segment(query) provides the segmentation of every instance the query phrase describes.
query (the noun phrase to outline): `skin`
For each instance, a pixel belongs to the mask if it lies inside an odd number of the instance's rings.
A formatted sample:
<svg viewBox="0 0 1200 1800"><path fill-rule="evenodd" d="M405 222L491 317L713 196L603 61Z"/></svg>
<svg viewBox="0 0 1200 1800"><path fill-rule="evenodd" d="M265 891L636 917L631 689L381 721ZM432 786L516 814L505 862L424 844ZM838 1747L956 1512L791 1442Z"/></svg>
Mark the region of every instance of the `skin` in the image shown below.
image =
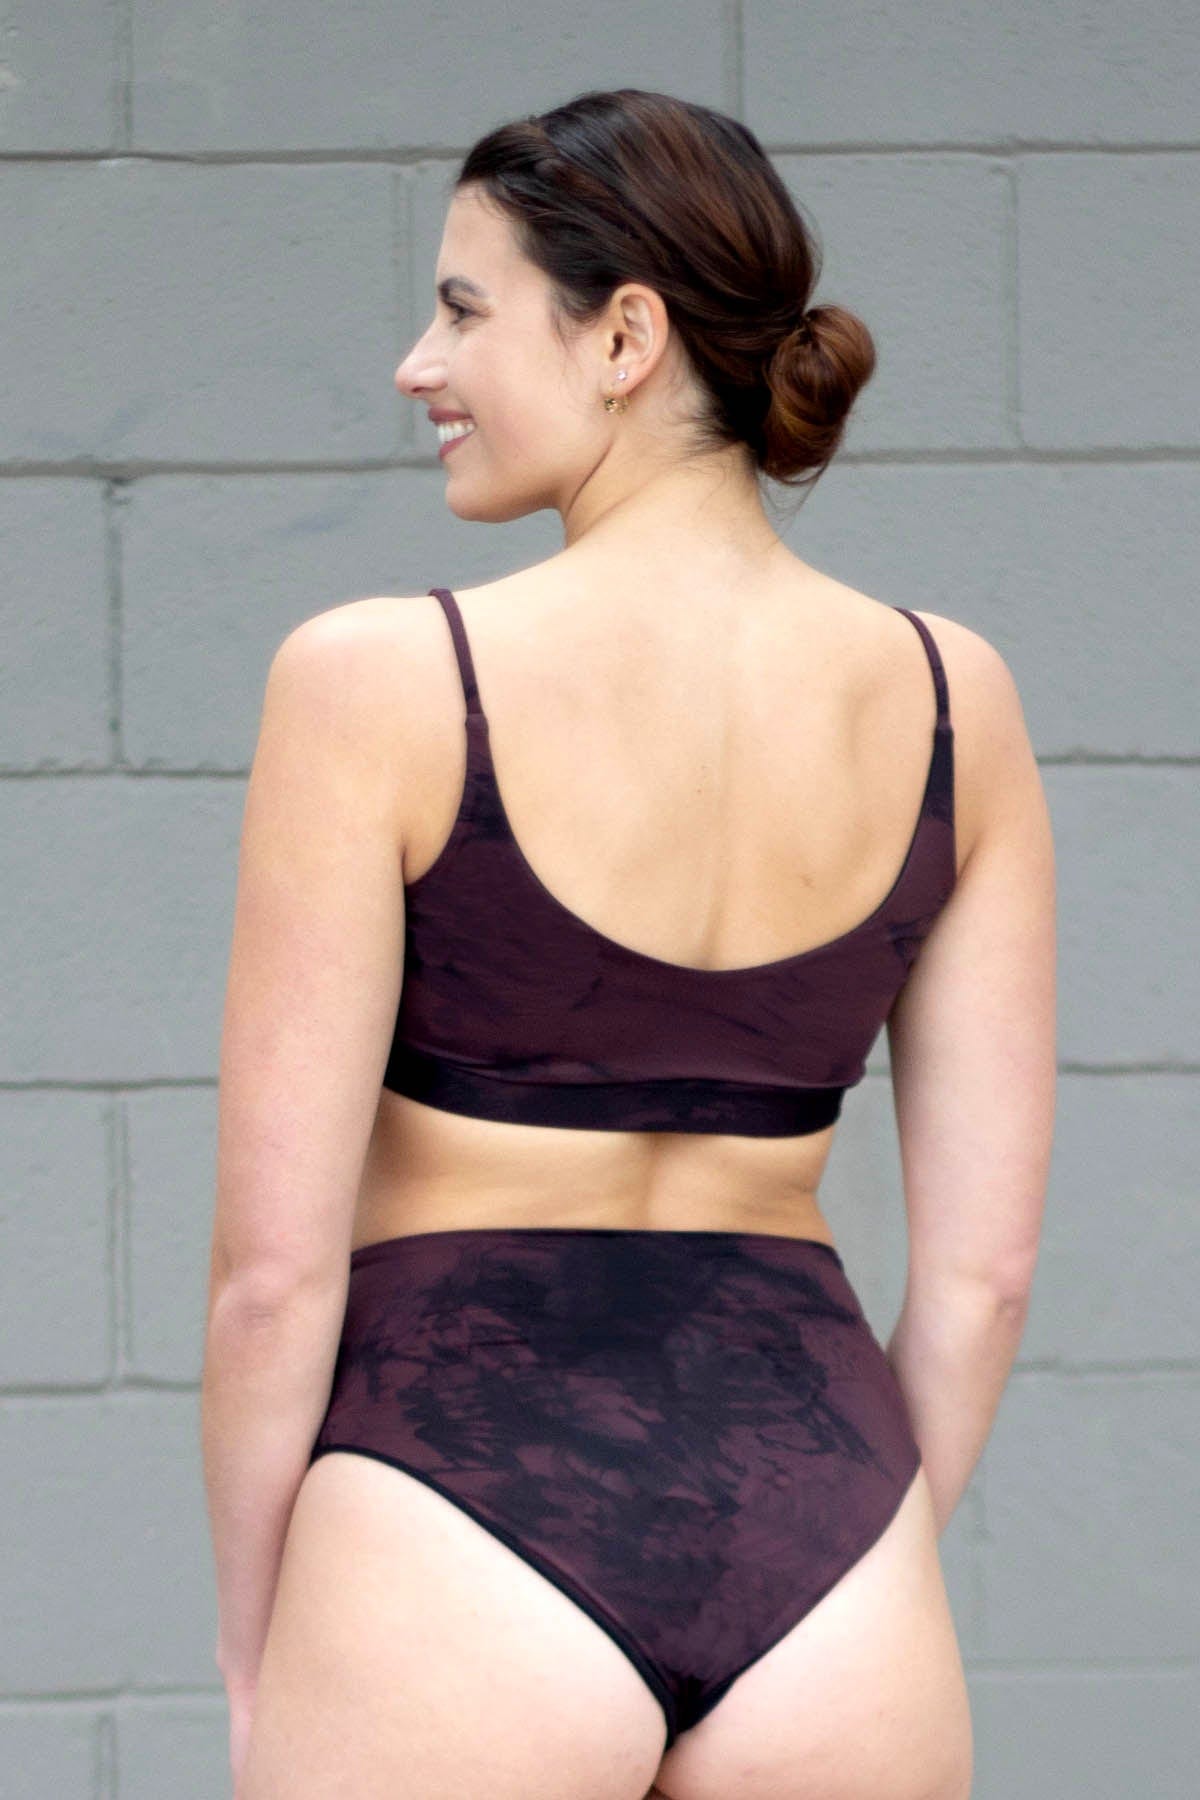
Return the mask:
<svg viewBox="0 0 1200 1800"><path fill-rule="evenodd" d="M519 252L506 219L474 189L460 189L449 206L435 280L464 273L486 290L486 299L454 293L467 315L440 303L434 321L396 370L396 386L408 399L470 414L480 428L469 448L447 458L446 506L460 518L489 523L506 522L549 507L561 515L567 549L589 536L591 552L636 543L666 569L680 556L696 562L697 529L702 530L708 567L714 554L742 570L789 558L762 506L750 453L741 444L703 457L693 453L689 423L702 399L657 290L638 282L620 285L597 322L561 343L552 326L549 283ZM604 395L630 395L629 411L610 415L599 402Z"/></svg>
<svg viewBox="0 0 1200 1800"><path fill-rule="evenodd" d="M715 1711L664 1755L663 1714L633 1665L581 1609L448 1500L402 1472L360 1455L327 1454L297 1484L260 1669L230 1689L239 1706L236 1799L643 1800L967 1800L972 1758L971 1714L936 1544L980 1452L1021 1335L1038 1234L1052 1086L1052 865L1044 801L1011 678L990 644L953 621L922 613L935 629L954 699L959 880L890 1028L910 1232L909 1291L890 1348L924 1460L889 1527L821 1602L736 1682ZM444 460L446 505L460 519L497 524L552 507L563 521L564 550L535 569L459 594L488 710L496 764L517 839L550 891L599 929L652 954L697 966L738 967L827 941L869 913L894 876L925 770L932 712L927 663L908 622L801 561L777 537L744 446L697 456L687 426L699 398L660 296L646 284L623 283L597 322L562 344L552 328L546 279L520 256L504 219L468 189L451 201L434 278L469 275L483 296L452 295L395 372L406 399L471 415L478 431ZM835 1128L796 1141L557 1131L442 1115L385 1092L372 1122L349 1236L354 1243L445 1225L556 1223L772 1230L833 1240L815 1195ZM288 657L289 678L306 703L279 707L274 743L312 729L310 662L351 677L360 763L344 792L403 793L389 822L410 881L434 860L453 818L462 774L461 692L437 604L416 598L362 601ZM340 1324L346 1225L301 1202L290 1179L283 1212L244 1191L216 1236L224 1263L248 1267L285 1237L299 1249L256 1288L262 1366L297 1364L304 1294L318 1295L326 1381ZM615 900L600 871L636 818L648 767L661 776L681 842L779 846L751 919L736 867L708 865L690 893L648 892L661 819L640 820L649 848ZM762 827L761 766L820 770L790 844ZM344 1160L361 1122L322 1092L306 1143ZM246 937L246 971L265 966L271 944ZM378 1045L344 1079L357 1095ZM626 392L629 411L609 415L602 395ZM700 692L705 708L663 700Z"/></svg>

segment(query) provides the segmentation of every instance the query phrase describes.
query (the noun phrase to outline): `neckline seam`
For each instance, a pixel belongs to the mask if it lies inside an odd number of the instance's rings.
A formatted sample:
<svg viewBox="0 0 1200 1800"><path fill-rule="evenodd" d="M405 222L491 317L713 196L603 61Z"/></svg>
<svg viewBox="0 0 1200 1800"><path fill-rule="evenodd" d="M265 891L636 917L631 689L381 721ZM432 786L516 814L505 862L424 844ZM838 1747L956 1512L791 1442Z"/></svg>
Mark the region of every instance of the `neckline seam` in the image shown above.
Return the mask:
<svg viewBox="0 0 1200 1800"><path fill-rule="evenodd" d="M937 761L939 724L934 728L930 758L919 812L899 872L887 893L871 913L844 932L811 948L759 963L710 970L663 959L621 943L587 921L554 894L532 867L512 826L503 799L495 769L486 714L480 708L466 716L482 722L483 769L467 767L459 810L450 834L436 860L405 892L417 889L443 865L471 822L478 782L487 781L494 807L502 824L504 841L509 845L521 874L548 905L576 931L592 939L606 954L656 968L671 979L740 977L746 980L781 974L790 968L842 948L872 928L886 929L885 913L897 899L909 875L923 831L935 815L930 804Z"/></svg>

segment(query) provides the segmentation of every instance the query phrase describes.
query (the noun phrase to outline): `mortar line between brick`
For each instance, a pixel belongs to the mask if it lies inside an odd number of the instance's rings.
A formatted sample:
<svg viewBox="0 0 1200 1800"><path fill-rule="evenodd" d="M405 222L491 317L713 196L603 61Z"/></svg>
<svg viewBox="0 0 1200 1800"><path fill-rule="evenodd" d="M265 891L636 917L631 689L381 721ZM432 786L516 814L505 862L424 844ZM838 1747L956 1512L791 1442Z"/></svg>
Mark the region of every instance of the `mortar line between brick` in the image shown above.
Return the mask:
<svg viewBox="0 0 1200 1800"><path fill-rule="evenodd" d="M125 503L122 483L106 478L102 490L105 592L106 596L107 654L108 743L110 763L118 767L123 761L122 723L123 699L121 653L122 615L122 548L117 509Z"/></svg>
<svg viewBox="0 0 1200 1800"><path fill-rule="evenodd" d="M82 1685L69 1690L25 1690L13 1685L0 1696L0 1718L17 1710L37 1709L69 1714L94 1713L99 1703L114 1701L120 1693L130 1691L107 1686L90 1687Z"/></svg>
<svg viewBox="0 0 1200 1800"><path fill-rule="evenodd" d="M728 96L726 109L732 116L744 121L745 101L745 22L743 0L728 0L723 15L723 83Z"/></svg>
<svg viewBox="0 0 1200 1800"><path fill-rule="evenodd" d="M119 1261L121 1257L121 1182L117 1141L121 1123L117 1117L122 1105L111 1090L104 1113L104 1285L106 1292L104 1327L104 1381L100 1391L113 1390L121 1378L121 1328L117 1322L121 1316Z"/></svg>
<svg viewBox="0 0 1200 1800"><path fill-rule="evenodd" d="M101 767L62 762L53 765L32 767L14 764L0 764L0 777L15 781L59 780L69 777L110 780L245 780L250 772L247 767L214 767L201 764L187 767L136 766L124 763ZM1035 759L1041 769L1194 769L1200 766L1200 754L1146 754L1094 751L1090 752L1038 753Z"/></svg>
<svg viewBox="0 0 1200 1800"><path fill-rule="evenodd" d="M116 149L120 152L128 152L133 142L133 0L118 0L114 18L114 100Z"/></svg>
<svg viewBox="0 0 1200 1800"><path fill-rule="evenodd" d="M95 1800L116 1800L116 1734L115 1721L111 1712L103 1712L97 1717L94 1737L93 1780L93 1789Z"/></svg>
<svg viewBox="0 0 1200 1800"><path fill-rule="evenodd" d="M416 144L402 148L331 146L287 150L262 146L241 150L157 150L130 144L91 151L27 149L0 151L0 164L129 161L217 166L259 165L272 166L360 163L379 163L409 166L437 161L460 162L468 146ZM759 138L767 155L835 158L942 157L952 155L989 161L1018 154L1052 157L1082 156L1121 159L1161 156L1188 157L1200 155L1200 140L1179 140L1121 143L1069 142L1006 139L981 143L953 140L910 140L882 143L877 139L860 141L770 140L760 131Z"/></svg>
<svg viewBox="0 0 1200 1800"><path fill-rule="evenodd" d="M1020 163L1018 159L1005 164L1005 178L1008 202L1004 238L1005 251L1006 375L1006 397L1014 443L1024 448L1021 411L1021 352L1019 187Z"/></svg>
<svg viewBox="0 0 1200 1800"><path fill-rule="evenodd" d="M964 469L999 467L1067 467L1193 466L1200 463L1200 443L1195 445L1039 446L898 446L838 451L838 462L847 467L929 468L951 473ZM393 456L289 461L283 459L191 461L128 460L123 462L16 459L0 464L0 480L44 479L87 480L125 484L148 476L189 478L196 476L278 475L323 477L333 474L387 474L405 469L434 470L440 465L426 453L415 452Z"/></svg>
<svg viewBox="0 0 1200 1800"><path fill-rule="evenodd" d="M93 1403L98 1399L110 1399L116 1395L146 1394L151 1395L177 1395L199 1398L201 1390L201 1377L191 1378L152 1377L139 1374L126 1376L119 1384L107 1381L88 1384L57 1381L40 1386L29 1384L0 1386L0 1408L6 1402L38 1402L88 1401Z"/></svg>
<svg viewBox="0 0 1200 1800"><path fill-rule="evenodd" d="M1057 1074L1118 1078L1148 1075L1193 1078L1200 1074L1200 1065L1180 1062L1154 1063L1091 1064L1063 1059L1057 1066ZM55 1078L43 1076L24 1079L0 1079L0 1093L80 1093L113 1091L113 1082L108 1079ZM127 1078L120 1083L120 1093L127 1094L145 1092L206 1090L215 1086L217 1078L214 1074L192 1076ZM868 1068L863 1083L890 1081L888 1067Z"/></svg>
<svg viewBox="0 0 1200 1800"><path fill-rule="evenodd" d="M128 1116L124 1097L114 1096L115 1203L114 1306L116 1326L116 1348L115 1375L118 1385L125 1386L132 1366L131 1343L130 1298L132 1291L129 1203Z"/></svg>

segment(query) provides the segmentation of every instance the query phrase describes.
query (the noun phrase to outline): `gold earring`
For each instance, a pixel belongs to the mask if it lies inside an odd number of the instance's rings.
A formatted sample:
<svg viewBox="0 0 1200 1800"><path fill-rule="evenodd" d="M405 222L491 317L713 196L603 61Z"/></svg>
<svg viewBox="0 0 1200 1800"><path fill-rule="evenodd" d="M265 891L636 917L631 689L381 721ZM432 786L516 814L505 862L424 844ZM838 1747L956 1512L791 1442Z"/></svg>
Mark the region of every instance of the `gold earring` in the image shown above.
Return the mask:
<svg viewBox="0 0 1200 1800"><path fill-rule="evenodd" d="M605 396L604 401L605 408L609 413L618 412L624 412L629 404L629 396L625 394L620 396ZM627 371L619 371L617 380L625 380L627 376Z"/></svg>

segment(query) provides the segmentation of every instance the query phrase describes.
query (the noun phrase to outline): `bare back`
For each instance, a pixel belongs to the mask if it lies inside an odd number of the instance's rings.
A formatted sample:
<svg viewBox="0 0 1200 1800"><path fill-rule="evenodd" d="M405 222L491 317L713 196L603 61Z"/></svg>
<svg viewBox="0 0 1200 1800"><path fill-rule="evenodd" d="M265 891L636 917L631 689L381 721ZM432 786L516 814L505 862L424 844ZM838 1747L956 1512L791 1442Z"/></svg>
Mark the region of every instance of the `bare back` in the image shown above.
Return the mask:
<svg viewBox="0 0 1200 1800"><path fill-rule="evenodd" d="M732 969L790 956L840 937L871 912L896 879L921 803L936 709L928 662L911 624L892 609L790 558L766 580L734 576L719 587L673 579L670 590L619 593L613 574L578 549L486 586L455 590L471 644L505 810L525 860L545 889L591 927L627 947L692 968ZM837 1125L793 1138L555 1128L459 1116L384 1089L364 1168L353 1231L353 1246L409 1232L508 1225L739 1230L834 1240L816 1197ZM461 690L444 618L432 597L364 602L394 618L398 670L404 666L403 754L409 774L400 825L405 883L412 883L433 864L455 820L466 765ZM947 667L956 736L956 834L960 869L978 832L982 783L972 761L969 682L955 682L956 653L967 630L925 613Z"/></svg>

